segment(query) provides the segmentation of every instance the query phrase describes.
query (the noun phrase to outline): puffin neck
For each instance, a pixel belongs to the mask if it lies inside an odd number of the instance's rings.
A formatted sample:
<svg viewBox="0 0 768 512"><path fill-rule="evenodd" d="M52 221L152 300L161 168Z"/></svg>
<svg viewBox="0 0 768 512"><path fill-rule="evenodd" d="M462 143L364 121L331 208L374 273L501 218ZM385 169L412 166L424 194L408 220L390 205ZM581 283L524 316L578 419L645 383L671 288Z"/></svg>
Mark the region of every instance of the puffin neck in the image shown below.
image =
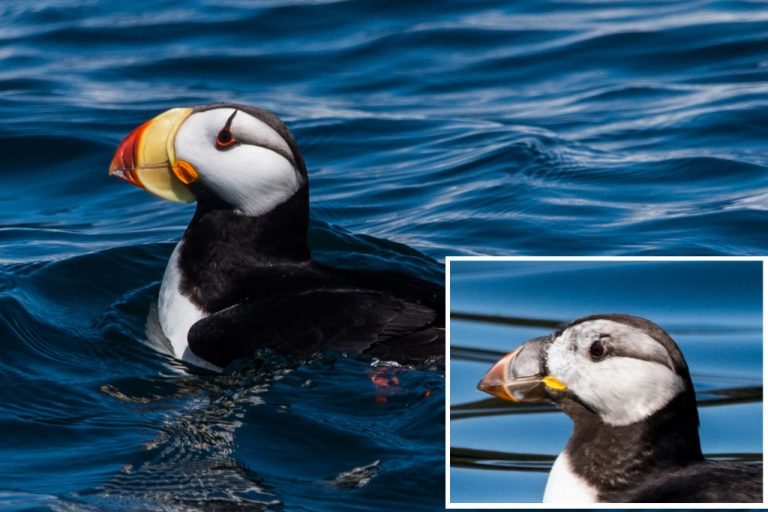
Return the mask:
<svg viewBox="0 0 768 512"><path fill-rule="evenodd" d="M181 240L180 255L178 263L182 279L182 292L201 305L216 301L223 291L237 288L237 282L248 278L249 274L277 266L305 262L311 259L307 238L309 220L308 187L305 185L288 200L264 215L252 217L241 214L218 202L199 200L197 209Z"/></svg>
<svg viewBox="0 0 768 512"><path fill-rule="evenodd" d="M695 393L688 378L686 389L663 408L644 420L625 426L611 426L604 423L599 416L575 401L568 400L561 405L574 422L574 430L565 450L573 464L573 471L597 488L602 501L618 501L637 484L643 481L643 475L657 471L684 466L704 460L700 445Z"/></svg>

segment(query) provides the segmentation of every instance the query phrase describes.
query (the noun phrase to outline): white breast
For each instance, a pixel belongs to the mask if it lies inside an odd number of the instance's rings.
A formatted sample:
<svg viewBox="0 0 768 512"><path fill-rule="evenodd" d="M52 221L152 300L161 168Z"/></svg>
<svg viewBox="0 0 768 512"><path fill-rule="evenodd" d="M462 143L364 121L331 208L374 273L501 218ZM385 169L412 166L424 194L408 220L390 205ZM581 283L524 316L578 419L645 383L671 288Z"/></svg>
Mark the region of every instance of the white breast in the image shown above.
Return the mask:
<svg viewBox="0 0 768 512"><path fill-rule="evenodd" d="M543 503L596 503L598 494L594 487L593 487L581 477L574 473L569 459L566 453L562 452L557 458L549 475L543 498Z"/></svg>
<svg viewBox="0 0 768 512"><path fill-rule="evenodd" d="M158 300L158 319L163 332L170 342L175 356L193 365L220 372L221 368L198 357L189 349L187 334L192 325L207 315L188 298L181 293L181 272L178 264L178 260L183 241L175 247L168 263L163 279Z"/></svg>

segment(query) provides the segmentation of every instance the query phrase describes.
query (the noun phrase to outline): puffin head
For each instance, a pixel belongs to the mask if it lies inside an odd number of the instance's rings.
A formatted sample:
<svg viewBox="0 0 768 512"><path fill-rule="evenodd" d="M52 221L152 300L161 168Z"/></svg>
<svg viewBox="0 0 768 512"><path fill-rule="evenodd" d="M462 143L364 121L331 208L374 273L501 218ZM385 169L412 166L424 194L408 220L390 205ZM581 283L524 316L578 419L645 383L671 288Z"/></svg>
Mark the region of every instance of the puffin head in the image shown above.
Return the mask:
<svg viewBox="0 0 768 512"><path fill-rule="evenodd" d="M660 410L678 396L689 392L695 411L695 396L687 365L679 348L666 332L649 320L629 315L608 314L585 317L577 320L552 335L533 339L499 360L482 379L478 388L499 398L515 402L534 402L555 401L571 416L585 411L597 415L603 423L612 426L625 426L643 420Z"/></svg>
<svg viewBox="0 0 768 512"><path fill-rule="evenodd" d="M308 180L306 168L299 148L291 133L277 117L270 113L251 106L235 104L219 104L189 108L173 108L139 126L122 141L112 160L109 172L166 200L188 203L198 201L198 205L229 209L248 216L259 216L270 211L307 187Z"/></svg>

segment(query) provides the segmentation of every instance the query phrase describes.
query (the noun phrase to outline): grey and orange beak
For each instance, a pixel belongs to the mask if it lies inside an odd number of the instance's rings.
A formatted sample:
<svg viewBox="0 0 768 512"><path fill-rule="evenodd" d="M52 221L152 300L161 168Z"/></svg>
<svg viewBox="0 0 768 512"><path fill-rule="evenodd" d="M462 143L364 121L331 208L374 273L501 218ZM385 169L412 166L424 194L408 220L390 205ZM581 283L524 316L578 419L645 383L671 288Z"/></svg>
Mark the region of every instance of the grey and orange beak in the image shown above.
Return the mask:
<svg viewBox="0 0 768 512"><path fill-rule="evenodd" d="M199 176L197 171L191 163L176 158L174 146L176 134L183 123L193 111L191 108L174 108L161 114L133 130L121 143L117 149L110 165L109 173L125 180L161 198L172 201L187 203L194 202L196 198L187 186L198 180Z"/></svg>
<svg viewBox="0 0 768 512"><path fill-rule="evenodd" d="M536 403L552 401L546 389L561 391L568 389L566 385L547 373L544 364L543 352L551 340L550 336L532 339L503 357L487 372L478 385L478 389L501 399L514 402Z"/></svg>

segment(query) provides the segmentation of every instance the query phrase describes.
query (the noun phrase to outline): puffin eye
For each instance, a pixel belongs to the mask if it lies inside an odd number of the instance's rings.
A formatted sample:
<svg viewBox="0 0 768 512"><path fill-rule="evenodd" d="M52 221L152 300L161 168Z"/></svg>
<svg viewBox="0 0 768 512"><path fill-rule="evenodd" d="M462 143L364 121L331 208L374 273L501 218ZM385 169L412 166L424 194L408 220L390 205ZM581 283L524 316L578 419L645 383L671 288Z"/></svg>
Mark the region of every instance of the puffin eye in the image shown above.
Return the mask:
<svg viewBox="0 0 768 512"><path fill-rule="evenodd" d="M590 357L594 360L598 360L604 356L605 352L605 347L601 340L597 340L592 343L589 350Z"/></svg>
<svg viewBox="0 0 768 512"><path fill-rule="evenodd" d="M216 140L216 146L220 149L224 149L230 147L236 143L236 141L229 127L224 127L218 134Z"/></svg>

